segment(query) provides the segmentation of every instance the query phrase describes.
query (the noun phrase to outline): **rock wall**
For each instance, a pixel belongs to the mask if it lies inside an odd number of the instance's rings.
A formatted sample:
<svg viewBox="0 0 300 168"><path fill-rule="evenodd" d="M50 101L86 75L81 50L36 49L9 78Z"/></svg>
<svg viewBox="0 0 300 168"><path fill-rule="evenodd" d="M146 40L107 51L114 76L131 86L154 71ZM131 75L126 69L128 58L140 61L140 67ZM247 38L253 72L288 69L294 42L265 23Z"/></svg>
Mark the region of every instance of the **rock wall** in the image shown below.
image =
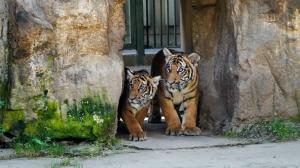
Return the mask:
<svg viewBox="0 0 300 168"><path fill-rule="evenodd" d="M233 122L237 125L245 120L249 120L257 118L268 118L274 116L278 116L287 117L295 115L300 112L300 29L300 1L294 0L253 1L231 1L232 9L232 19L235 24L235 33L238 59L239 77L238 85L239 93L239 104L238 109L235 113Z"/></svg>
<svg viewBox="0 0 300 168"><path fill-rule="evenodd" d="M249 0L192 0L192 6L193 42L194 50L203 56L200 68L202 76L201 82L202 94L199 123L206 128L221 131L261 118L271 118L275 116L288 117L300 113L300 38L300 2L296 0L263 0L259 1ZM7 96L8 86L8 73L10 77L10 108L15 110L24 109L27 119L35 118L36 100L38 96L47 94L50 98L57 100L61 104L67 100L72 101L78 101L83 97L91 93L96 94L105 92L116 107L122 88L123 62L120 51L123 46L124 27L123 0L64 0L1 0L0 5L0 92L1 98Z"/></svg>
<svg viewBox="0 0 300 168"><path fill-rule="evenodd" d="M263 118L271 118L276 116L285 117L289 117L295 115L300 112L300 81L299 77L300 73L300 60L299 51L300 47L299 43L300 33L299 25L300 21L300 2L293 0L276 0L268 1L236 0L221 1L213 0L193 0L193 43L195 51L201 53L203 57L201 65L203 98L201 104L200 118L199 122L204 127L221 131L225 130L231 127L239 126L243 123Z"/></svg>
<svg viewBox="0 0 300 168"><path fill-rule="evenodd" d="M83 0L64 1L56 0L17 0L14 4L10 4L15 7L11 14L14 19L13 23L15 28L9 31L13 31L11 67L12 71L11 77L12 81L10 103L12 109L24 109L26 112L26 118L31 119L36 117L36 98L41 95L46 94L51 98L57 100L61 105L65 102L80 101L81 98L90 94L101 94L105 92L112 103L117 107L119 97L121 93L123 80L123 62L120 51L123 45L124 26L123 7L123 1L107 0L91 0L87 1Z"/></svg>
<svg viewBox="0 0 300 168"><path fill-rule="evenodd" d="M7 99L8 94L7 82L8 84L8 60L9 52L8 37L8 21L9 9L8 5L6 1L1 1L0 4L0 100L4 100Z"/></svg>

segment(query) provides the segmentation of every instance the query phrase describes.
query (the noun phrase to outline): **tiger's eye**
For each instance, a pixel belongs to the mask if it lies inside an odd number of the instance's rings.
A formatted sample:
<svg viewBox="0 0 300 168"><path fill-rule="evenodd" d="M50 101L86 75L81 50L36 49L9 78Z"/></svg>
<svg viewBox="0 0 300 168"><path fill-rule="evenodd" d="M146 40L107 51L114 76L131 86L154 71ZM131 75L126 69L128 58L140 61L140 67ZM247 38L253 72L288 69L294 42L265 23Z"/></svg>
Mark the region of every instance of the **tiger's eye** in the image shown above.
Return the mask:
<svg viewBox="0 0 300 168"><path fill-rule="evenodd" d="M139 89L140 89L140 91L144 92L146 88L145 85L141 85Z"/></svg>
<svg viewBox="0 0 300 168"><path fill-rule="evenodd" d="M183 72L184 70L184 68L180 67L178 70L178 72Z"/></svg>

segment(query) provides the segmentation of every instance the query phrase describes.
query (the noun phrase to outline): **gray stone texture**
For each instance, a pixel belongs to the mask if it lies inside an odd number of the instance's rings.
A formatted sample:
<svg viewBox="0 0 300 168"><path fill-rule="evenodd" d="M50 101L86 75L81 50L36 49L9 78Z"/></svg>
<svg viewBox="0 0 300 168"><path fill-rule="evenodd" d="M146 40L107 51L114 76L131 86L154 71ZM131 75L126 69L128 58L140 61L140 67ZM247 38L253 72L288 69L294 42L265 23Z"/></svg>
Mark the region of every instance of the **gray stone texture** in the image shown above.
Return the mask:
<svg viewBox="0 0 300 168"><path fill-rule="evenodd" d="M202 93L199 122L202 127L219 131L226 130L232 126L237 127L244 123L262 118L283 117L290 117L300 112L300 7L300 0L193 0L192 14L193 40L194 51L202 55L200 68ZM47 92L48 96L61 103L65 100L77 100L91 93L102 93L106 91L112 102L117 106L122 87L123 75L123 62L120 51L123 46L123 37L125 32L123 10L124 0L0 0L0 87L2 95L4 83L8 82L8 74L10 70L10 109L25 109L27 120L36 117L34 111L35 97Z"/></svg>
<svg viewBox="0 0 300 168"><path fill-rule="evenodd" d="M8 23L9 9L8 5L6 1L1 1L0 4L0 100L4 101L7 97L7 92L8 72L8 58L9 54L8 41Z"/></svg>
<svg viewBox="0 0 300 168"><path fill-rule="evenodd" d="M36 117L34 110L36 101L34 97L46 93L50 97L62 104L66 100L72 102L90 94L100 94L106 92L111 102L117 106L119 97L121 93L123 80L123 62L120 52L123 46L124 25L123 8L123 2L112 0L90 0L86 1L80 0L67 1L53 0L17 0L15 3L15 9L12 13L15 19L15 26L12 44L13 53L12 56L12 85L10 101L12 109L25 109L27 119L31 119Z"/></svg>
<svg viewBox="0 0 300 168"><path fill-rule="evenodd" d="M203 98L202 102L200 120L201 126L222 131L232 126L239 126L244 123L262 118L270 118L278 116L286 118L295 115L300 112L300 57L299 53L300 49L300 2L295 0L277 0L267 1L239 0L217 1L193 0L193 42L195 51L201 53L203 57L201 65Z"/></svg>

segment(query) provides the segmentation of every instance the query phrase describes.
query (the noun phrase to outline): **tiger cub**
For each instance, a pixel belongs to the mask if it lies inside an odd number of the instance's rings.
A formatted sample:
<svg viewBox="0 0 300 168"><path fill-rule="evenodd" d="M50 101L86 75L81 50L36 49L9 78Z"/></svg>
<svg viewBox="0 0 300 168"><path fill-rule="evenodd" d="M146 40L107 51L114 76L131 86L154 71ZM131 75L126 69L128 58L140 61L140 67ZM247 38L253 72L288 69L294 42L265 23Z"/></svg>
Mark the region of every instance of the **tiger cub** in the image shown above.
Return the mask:
<svg viewBox="0 0 300 168"><path fill-rule="evenodd" d="M159 75L163 78L158 87L157 96L158 102L160 106L166 121L167 127L165 131L166 135L178 135L182 134L187 135L200 135L201 131L196 125L197 111L199 96L200 96L199 89L199 80L200 78L198 70L198 64L200 60L200 55L193 53L189 55L183 55L175 52L166 48L157 53L152 61L151 74L155 76ZM150 117L153 120L160 120L159 108L155 107L155 103L154 102L153 111ZM184 115L181 123L176 107L182 106L184 110Z"/></svg>
<svg viewBox="0 0 300 168"><path fill-rule="evenodd" d="M146 139L146 135L143 129L143 125L145 117L147 116L148 110L150 107L151 101L155 95L159 81L161 77L157 76L152 78L146 70L137 71L133 72L129 69L125 68L125 83L124 87L123 92L120 98L118 110L119 115L124 122L130 134L129 138L130 140L141 141Z"/></svg>

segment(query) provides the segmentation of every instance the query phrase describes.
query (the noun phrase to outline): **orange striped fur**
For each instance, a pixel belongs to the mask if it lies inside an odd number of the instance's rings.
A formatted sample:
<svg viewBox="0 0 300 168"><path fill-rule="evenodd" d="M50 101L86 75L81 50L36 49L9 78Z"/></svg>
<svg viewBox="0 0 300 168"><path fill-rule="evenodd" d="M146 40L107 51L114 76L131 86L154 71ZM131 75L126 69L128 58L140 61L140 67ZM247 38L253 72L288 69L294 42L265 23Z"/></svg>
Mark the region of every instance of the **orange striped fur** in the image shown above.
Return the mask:
<svg viewBox="0 0 300 168"><path fill-rule="evenodd" d="M201 131L196 125L197 110L199 97L199 82L200 77L198 71L198 64L200 60L200 55L193 53L189 55L184 55L172 52L169 49L165 48L157 54L152 61L151 74L155 76L160 75L162 79L158 87L157 96L158 101L161 109L165 118L167 126L165 133L168 135L178 135L182 134L187 135L199 135ZM177 112L175 106L182 106L184 109L184 115L182 121L180 121L180 117ZM153 112L152 117L156 115L160 112L158 110ZM153 109L157 109L154 105Z"/></svg>

